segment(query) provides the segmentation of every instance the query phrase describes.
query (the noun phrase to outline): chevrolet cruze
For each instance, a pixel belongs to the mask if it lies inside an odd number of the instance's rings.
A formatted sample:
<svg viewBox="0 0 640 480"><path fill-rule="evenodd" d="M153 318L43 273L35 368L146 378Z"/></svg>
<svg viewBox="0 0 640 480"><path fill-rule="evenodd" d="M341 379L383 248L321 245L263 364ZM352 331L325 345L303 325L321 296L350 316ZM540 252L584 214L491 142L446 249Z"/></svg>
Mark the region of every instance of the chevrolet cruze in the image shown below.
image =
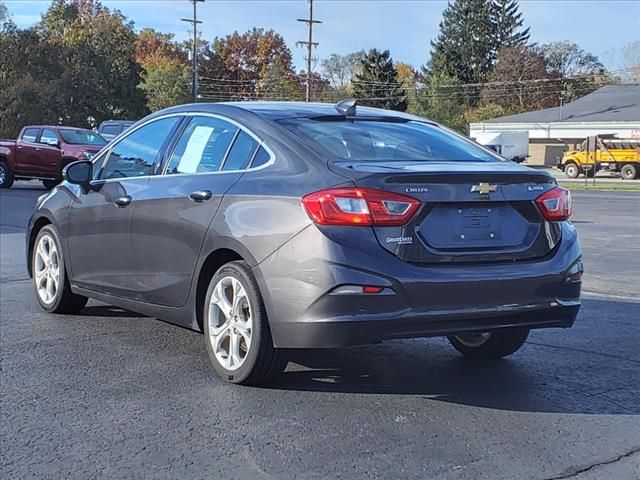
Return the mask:
<svg viewBox="0 0 640 480"><path fill-rule="evenodd" d="M570 327L578 314L582 266L578 237L570 221L572 197L547 173L515 164L435 123L407 114L356 106L355 100L332 104L258 102L186 105L160 111L143 119L105 147L94 159L67 165L62 185L40 198L26 234L28 265L40 306L51 313L79 313L91 298L201 331L214 369L227 381L246 384L265 383L286 366L286 349L344 347L401 338L447 336L453 347L468 358L501 358L521 348L531 328Z"/></svg>

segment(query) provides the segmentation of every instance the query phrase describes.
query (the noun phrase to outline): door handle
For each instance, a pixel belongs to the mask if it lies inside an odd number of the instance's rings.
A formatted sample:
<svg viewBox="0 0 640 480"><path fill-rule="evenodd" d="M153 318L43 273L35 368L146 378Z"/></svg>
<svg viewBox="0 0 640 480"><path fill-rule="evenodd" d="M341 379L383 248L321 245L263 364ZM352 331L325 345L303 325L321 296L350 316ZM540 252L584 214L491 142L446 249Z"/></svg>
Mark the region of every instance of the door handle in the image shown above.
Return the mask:
<svg viewBox="0 0 640 480"><path fill-rule="evenodd" d="M122 208L127 206L131 203L132 199L130 196L126 195L115 199L114 203L117 207Z"/></svg>
<svg viewBox="0 0 640 480"><path fill-rule="evenodd" d="M208 200L212 198L212 192L208 190L199 190L192 192L189 196L190 199L196 202L202 202Z"/></svg>

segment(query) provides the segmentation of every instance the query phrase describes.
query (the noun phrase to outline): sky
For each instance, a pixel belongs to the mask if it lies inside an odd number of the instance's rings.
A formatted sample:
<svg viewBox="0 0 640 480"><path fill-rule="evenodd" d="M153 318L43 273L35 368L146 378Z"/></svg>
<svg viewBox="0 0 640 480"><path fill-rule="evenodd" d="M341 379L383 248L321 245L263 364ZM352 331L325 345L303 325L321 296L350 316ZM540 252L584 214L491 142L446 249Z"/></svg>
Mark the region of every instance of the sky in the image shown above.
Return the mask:
<svg viewBox="0 0 640 480"><path fill-rule="evenodd" d="M395 61L404 61L418 68L429 58L430 42L438 33L438 26L448 2L441 0L314 0L314 17L324 22L314 27L314 41L319 42L315 55L320 60L334 53L344 54L370 48L389 49ZM619 52L626 44L640 39L640 0L519 0L520 8L527 26L531 28L531 41L540 44L555 41L569 40L598 56L609 69L616 69L614 52ZM243 32L255 26L275 30L283 36L292 52L296 68L303 69L305 50L294 45L297 40L306 40L306 25L295 20L308 16L307 0L207 0L198 4L199 17L204 23L200 25L204 38L208 40L237 31ZM173 33L179 41L189 37L189 25L179 19L192 17L192 4L187 0L102 0L103 5L119 10L135 23L137 29L150 27L163 32ZM37 22L51 2L42 0L0 0L4 2L18 27L27 27Z"/></svg>

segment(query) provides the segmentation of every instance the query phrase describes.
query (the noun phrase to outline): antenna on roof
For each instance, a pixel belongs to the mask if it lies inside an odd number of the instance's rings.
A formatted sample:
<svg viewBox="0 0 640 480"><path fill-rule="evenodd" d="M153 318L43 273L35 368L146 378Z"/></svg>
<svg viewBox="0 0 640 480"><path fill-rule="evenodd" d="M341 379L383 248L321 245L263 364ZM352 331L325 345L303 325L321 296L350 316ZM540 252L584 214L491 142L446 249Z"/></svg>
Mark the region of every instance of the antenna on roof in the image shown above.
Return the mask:
<svg viewBox="0 0 640 480"><path fill-rule="evenodd" d="M357 100L352 98L348 98L338 101L335 105L336 110L341 114L347 116L356 116L356 108Z"/></svg>

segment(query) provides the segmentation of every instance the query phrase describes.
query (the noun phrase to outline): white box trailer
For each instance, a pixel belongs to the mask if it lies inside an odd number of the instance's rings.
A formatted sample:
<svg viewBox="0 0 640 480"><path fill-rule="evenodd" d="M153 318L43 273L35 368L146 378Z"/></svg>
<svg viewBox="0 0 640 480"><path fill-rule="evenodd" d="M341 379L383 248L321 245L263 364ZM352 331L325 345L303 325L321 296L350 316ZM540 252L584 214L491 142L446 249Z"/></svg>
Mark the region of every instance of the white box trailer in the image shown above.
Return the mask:
<svg viewBox="0 0 640 480"><path fill-rule="evenodd" d="M528 157L529 147L529 136L528 132L513 131L511 132L477 132L474 138L476 142L493 150L503 157L516 162L522 162Z"/></svg>

